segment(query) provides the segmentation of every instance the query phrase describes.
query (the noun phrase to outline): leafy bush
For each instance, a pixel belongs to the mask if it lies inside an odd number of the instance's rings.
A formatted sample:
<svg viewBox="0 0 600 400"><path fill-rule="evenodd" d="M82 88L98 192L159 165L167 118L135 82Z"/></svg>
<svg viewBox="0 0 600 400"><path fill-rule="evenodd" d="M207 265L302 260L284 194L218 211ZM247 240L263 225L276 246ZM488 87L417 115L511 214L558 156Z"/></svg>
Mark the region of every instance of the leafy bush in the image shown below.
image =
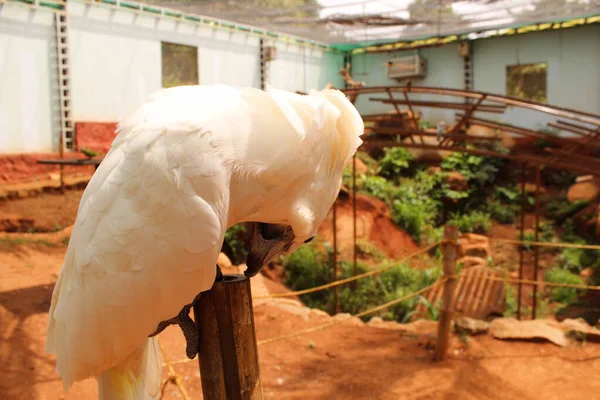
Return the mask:
<svg viewBox="0 0 600 400"><path fill-rule="evenodd" d="M512 204L516 205L520 204L521 196L521 192L515 187L510 187L496 186L494 189L494 198L500 202L507 204Z"/></svg>
<svg viewBox="0 0 600 400"><path fill-rule="evenodd" d="M545 216L550 219L554 220L560 223L564 221L578 212L584 208L589 204L587 201L580 200L570 203L563 195L563 197L551 199L547 204L545 208Z"/></svg>
<svg viewBox="0 0 600 400"><path fill-rule="evenodd" d="M244 224L237 224L228 229L225 234L222 250L230 259L234 265L237 265L245 262L248 253L248 249L246 243L247 230Z"/></svg>
<svg viewBox="0 0 600 400"><path fill-rule="evenodd" d="M465 233L469 232L482 234L487 232L492 228L492 223L490 214L480 211L472 211L465 214L451 214L450 218L447 222L457 226L460 232Z"/></svg>
<svg viewBox="0 0 600 400"><path fill-rule="evenodd" d="M503 160L497 158L491 157L474 155L466 153L460 153L456 152L451 154L443 159L441 165L442 169L448 171L457 171L466 179L470 186L476 185L477 187L481 188L488 184L494 183L496 179L499 169L503 164Z"/></svg>
<svg viewBox="0 0 600 400"><path fill-rule="evenodd" d="M361 177L362 187L361 191L385 201L389 200L390 191L392 190L392 186L384 177L378 176L369 176L367 177Z"/></svg>
<svg viewBox="0 0 600 400"><path fill-rule="evenodd" d="M538 242L553 242L555 238L554 225L548 222L540 222L539 226L540 230L538 236ZM529 230L524 232L524 242L535 242L535 230ZM523 248L527 251L533 250L534 245L525 244ZM520 237L520 232L517 235L518 240Z"/></svg>
<svg viewBox="0 0 600 400"><path fill-rule="evenodd" d="M385 258L384 254L373 244L370 242L365 240L359 239L356 243L356 252L358 257L372 259L380 261L383 261Z"/></svg>
<svg viewBox="0 0 600 400"><path fill-rule="evenodd" d="M582 284L583 282L579 276L565 270L558 268L553 268L546 273L545 280L548 282L570 284ZM576 301L580 290L574 288L558 287L553 287L551 290L551 299L552 301L564 304L569 304Z"/></svg>
<svg viewBox="0 0 600 400"><path fill-rule="evenodd" d="M384 154L379 163L379 171L380 175L390 178L396 178L402 175L414 172L413 164L414 156L408 149L401 147L384 148Z"/></svg>
<svg viewBox="0 0 600 400"><path fill-rule="evenodd" d="M490 214L492 218L500 223L505 224L511 224L515 222L518 211L518 206L511 204L503 204L496 200L491 200L487 206L487 210Z"/></svg>
<svg viewBox="0 0 600 400"><path fill-rule="evenodd" d="M441 270L438 266L427 270L412 269L407 264L399 264L379 275L357 281L357 287L356 291L349 285L343 285L339 287L339 304L341 311L354 314L382 304L418 290L435 282L441 275ZM310 244L302 247L291 255L287 256L284 262L286 283L293 290L301 290L325 284L331 281L332 261L332 250L314 241ZM333 290L326 290L300 296L302 301L308 306L321 309L329 312L331 308L331 302L333 298ZM381 317L390 320L400 321L416 307L417 300L413 298L379 313ZM343 261L339 263L340 271L340 279L353 276L353 264ZM360 273L367 271L366 265L359 262L357 266Z"/></svg>
<svg viewBox="0 0 600 400"><path fill-rule="evenodd" d="M505 284L505 308L503 316L506 317L512 317L516 315L518 306L516 289L509 284Z"/></svg>

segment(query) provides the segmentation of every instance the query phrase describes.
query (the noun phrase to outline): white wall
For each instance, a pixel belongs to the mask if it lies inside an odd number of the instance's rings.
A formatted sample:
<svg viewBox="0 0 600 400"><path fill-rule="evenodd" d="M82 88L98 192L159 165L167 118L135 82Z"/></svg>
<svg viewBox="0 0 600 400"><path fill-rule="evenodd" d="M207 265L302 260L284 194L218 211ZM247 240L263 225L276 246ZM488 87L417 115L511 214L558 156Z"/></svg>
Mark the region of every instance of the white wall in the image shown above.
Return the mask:
<svg viewBox="0 0 600 400"><path fill-rule="evenodd" d="M318 49L313 47L278 42L268 44L277 46L277 59L269 63L269 69L267 83L274 87L285 90L294 91L302 91L306 92L312 89L323 89L329 81L336 87L340 88L343 87L343 80L338 70L343 66L343 55Z"/></svg>
<svg viewBox="0 0 600 400"><path fill-rule="evenodd" d="M376 53L355 55L352 59L352 77L358 81L365 81L367 86L382 86L399 85L398 81L388 78L385 63L392 58L418 54L427 60L427 72L425 78L420 80L413 80L412 84L416 86L425 86L455 88L463 88L463 62L458 52L458 44L451 44L446 46L435 48L427 48L416 51L410 51L394 53ZM377 94L373 95L359 95L356 105L361 113L370 114L379 113L393 110L393 106L375 102L369 101L369 97L386 98L386 94ZM454 112L441 109L427 108L422 108L423 119L436 123L440 120L453 121ZM458 98L446 96L436 96L435 99L441 101L462 101ZM410 93L409 98L414 100L423 99L432 99L432 95L428 97L422 95Z"/></svg>
<svg viewBox="0 0 600 400"><path fill-rule="evenodd" d="M547 103L593 113L600 114L600 24L569 29L536 33L518 36L493 38L474 42L474 89L479 90L506 95L506 65L547 62ZM539 129L545 126L546 122L557 119L546 114L513 107L501 115L493 114L502 121L533 129Z"/></svg>
<svg viewBox="0 0 600 400"><path fill-rule="evenodd" d="M198 47L199 84L226 84L234 86L260 86L259 65L259 38L242 33L198 27L191 23L157 18L136 13L71 2L69 8L70 55L72 68L73 116L76 121L116 121L144 102L148 95L162 88L161 59L161 41L183 44Z"/></svg>
<svg viewBox="0 0 600 400"><path fill-rule="evenodd" d="M5 153L48 151L56 150L59 142L58 112L54 108L58 106L57 98L58 94L56 72L56 51L54 37L54 13L43 10L35 11L22 7L4 3L0 8L0 152Z"/></svg>
<svg viewBox="0 0 600 400"><path fill-rule="evenodd" d="M474 51L473 64L473 86L474 90L506 95L506 65L544 62L548 63L547 78L547 95L549 104L600 114L600 24L568 29L477 40L472 42ZM444 46L419 50L419 54L427 59L428 71L425 79L412 81L414 86L434 86L464 89L463 61L458 52L457 43ZM370 86L383 85L398 85L396 81L387 78L384 63L396 55L392 53L379 53L353 56L353 78L364 81ZM509 108L502 114L476 113L477 117L500 121L531 129L545 128L546 122L557 119L546 114L519 108ZM377 95L363 95L358 98L357 106L362 113L370 114L384 112L393 110L392 106L368 101L368 97L385 97L384 93ZM421 108L424 118L435 124L442 119L450 123L454 122L455 111L446 111L429 108ZM462 102L462 97L448 97L427 95L420 97L431 100ZM398 55L409 55L415 52L399 52ZM419 99L418 95L410 94L410 98Z"/></svg>

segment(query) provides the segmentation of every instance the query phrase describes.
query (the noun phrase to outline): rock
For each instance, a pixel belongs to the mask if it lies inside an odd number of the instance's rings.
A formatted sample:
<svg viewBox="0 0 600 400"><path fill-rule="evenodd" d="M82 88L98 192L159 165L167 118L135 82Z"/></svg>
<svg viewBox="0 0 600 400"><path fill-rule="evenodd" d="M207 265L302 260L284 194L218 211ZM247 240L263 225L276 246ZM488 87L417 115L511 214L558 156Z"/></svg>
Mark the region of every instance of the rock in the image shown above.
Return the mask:
<svg viewBox="0 0 600 400"><path fill-rule="evenodd" d="M383 322L383 319L379 317L375 316L377 317L372 317L368 322L367 324L371 325L375 325Z"/></svg>
<svg viewBox="0 0 600 400"><path fill-rule="evenodd" d="M600 179L596 178L573 184L568 190L567 195L567 200L571 203L580 200L587 201L591 201L597 198L600 194Z"/></svg>
<svg viewBox="0 0 600 400"><path fill-rule="evenodd" d="M581 276L587 278L591 277L594 273L594 267L587 267L581 271Z"/></svg>
<svg viewBox="0 0 600 400"><path fill-rule="evenodd" d="M557 328L553 327L541 320L533 320L519 321L513 318L497 318L491 322L489 327L490 331L495 338L502 339L522 339L526 340L537 339L545 339L559 346L564 347L568 345L568 341L563 331Z"/></svg>
<svg viewBox="0 0 600 400"><path fill-rule="evenodd" d="M224 253L220 252L218 256L217 263L218 266L223 269L224 268L230 268L232 267L232 263L228 256Z"/></svg>
<svg viewBox="0 0 600 400"><path fill-rule="evenodd" d="M465 256L457 260L457 264L462 264L463 268L469 268L478 266L482 267L486 267L487 265L487 260L480 257L469 256Z"/></svg>
<svg viewBox="0 0 600 400"><path fill-rule="evenodd" d="M460 245L460 253L462 257L467 256L479 257L487 260L487 258L491 256L491 250L490 245L489 238L485 236L471 233L467 233L461 237L459 245Z"/></svg>
<svg viewBox="0 0 600 400"><path fill-rule="evenodd" d="M463 316L456 319L455 321L455 325L457 332L464 332L475 335L487 332L489 328L489 323L484 321L471 318Z"/></svg>
<svg viewBox="0 0 600 400"><path fill-rule="evenodd" d="M367 165L361 160L357 157L356 160L356 172L357 176L360 176L362 174L367 174L369 171ZM352 165L352 161L351 160L350 165Z"/></svg>
<svg viewBox="0 0 600 400"><path fill-rule="evenodd" d="M566 333L571 335L580 340L592 338L596 340L600 340L600 329L595 328L589 325L582 318L576 319L570 319L568 318L562 321L561 325L566 332Z"/></svg>
<svg viewBox="0 0 600 400"><path fill-rule="evenodd" d="M448 183L451 190L460 191L464 191L468 189L468 185L466 180L462 174L456 171L450 171L445 177L446 182Z"/></svg>

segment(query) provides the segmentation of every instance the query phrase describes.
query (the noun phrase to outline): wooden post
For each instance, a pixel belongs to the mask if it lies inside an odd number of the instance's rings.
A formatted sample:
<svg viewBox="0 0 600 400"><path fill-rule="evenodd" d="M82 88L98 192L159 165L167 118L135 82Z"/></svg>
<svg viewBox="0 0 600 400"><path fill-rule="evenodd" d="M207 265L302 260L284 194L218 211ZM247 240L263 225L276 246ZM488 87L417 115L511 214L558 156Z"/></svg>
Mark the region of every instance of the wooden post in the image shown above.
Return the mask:
<svg viewBox="0 0 600 400"><path fill-rule="evenodd" d="M521 194L520 217L520 241L523 242L524 240L525 222L525 210L527 199L527 195L525 189L527 177L527 163L522 163L521 180ZM517 307L517 319L521 321L522 288L522 284L521 280L523 279L524 259L524 247L522 243L519 247L519 268L518 277L519 281L518 284Z"/></svg>
<svg viewBox="0 0 600 400"><path fill-rule="evenodd" d="M332 281L336 281L338 278L338 265L337 254L338 250L337 241L337 197L333 205L333 272L333 276ZM333 289L334 291L334 295L332 307L332 315L338 314L339 308L338 306L339 302L339 286L335 286Z"/></svg>
<svg viewBox="0 0 600 400"><path fill-rule="evenodd" d="M352 194L353 216L353 270L354 276L358 275L357 256L357 215L356 192L357 194L356 185L356 153L352 160ZM355 292L357 288L357 281L353 281L352 285Z"/></svg>
<svg viewBox="0 0 600 400"><path fill-rule="evenodd" d="M442 244L443 258L443 275L447 280L444 282L442 304L438 325L438 333L435 351L435 361L442 361L446 356L448 344L450 327L450 323L453 317L454 299L454 293L457 285L456 270L456 261L458 249L457 241L458 239L458 230L456 226L452 225L446 225L444 229L444 238L446 242Z"/></svg>
<svg viewBox="0 0 600 400"><path fill-rule="evenodd" d="M535 234L534 241L539 243L540 217L540 197L541 175L541 170L539 165L537 165L536 170L536 181L535 204ZM535 245L534 248L534 275L533 280L537 281L538 277L539 259L539 246ZM537 296L537 285L533 284L532 315L532 319L536 320Z"/></svg>
<svg viewBox="0 0 600 400"><path fill-rule="evenodd" d="M243 275L224 275L223 280L215 283L210 291L202 293L194 308L194 316L199 334L199 352L198 356L204 400L263 400L262 386L260 380L258 354L253 313L250 280Z"/></svg>

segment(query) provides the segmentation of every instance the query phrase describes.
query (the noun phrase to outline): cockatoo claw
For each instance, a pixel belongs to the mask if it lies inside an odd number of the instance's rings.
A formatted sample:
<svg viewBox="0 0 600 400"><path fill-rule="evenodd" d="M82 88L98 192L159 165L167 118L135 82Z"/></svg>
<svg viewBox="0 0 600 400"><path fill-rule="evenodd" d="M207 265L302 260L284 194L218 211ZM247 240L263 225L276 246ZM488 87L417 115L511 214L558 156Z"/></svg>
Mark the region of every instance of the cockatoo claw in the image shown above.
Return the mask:
<svg viewBox="0 0 600 400"><path fill-rule="evenodd" d="M183 334L186 341L186 354L189 359L194 359L198 352L199 348L198 331L196 325L189 315L191 307L199 300L201 293L196 296L193 302L183 307L179 314L175 317L165 321L160 322L156 330L150 337L158 335L167 327L171 325L178 325L182 331ZM216 276L215 281L223 281L223 275L218 264L216 267Z"/></svg>

